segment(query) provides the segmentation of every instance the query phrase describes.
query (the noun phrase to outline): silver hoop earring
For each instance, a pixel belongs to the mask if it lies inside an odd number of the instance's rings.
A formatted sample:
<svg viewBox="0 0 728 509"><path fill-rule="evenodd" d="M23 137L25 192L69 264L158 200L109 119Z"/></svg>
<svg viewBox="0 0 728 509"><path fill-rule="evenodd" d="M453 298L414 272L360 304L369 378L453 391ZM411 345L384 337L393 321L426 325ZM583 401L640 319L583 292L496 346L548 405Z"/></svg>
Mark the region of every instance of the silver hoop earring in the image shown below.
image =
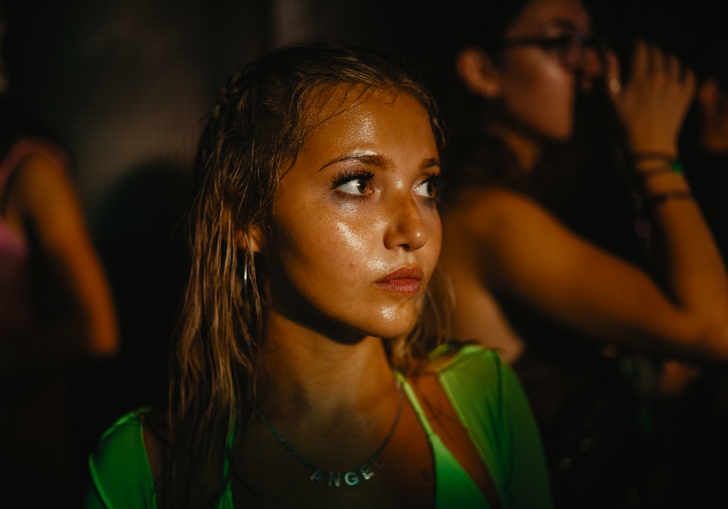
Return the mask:
<svg viewBox="0 0 728 509"><path fill-rule="evenodd" d="M243 287L244 297L245 301L248 301L249 297L248 292L248 266L247 253L244 261L243 264Z"/></svg>

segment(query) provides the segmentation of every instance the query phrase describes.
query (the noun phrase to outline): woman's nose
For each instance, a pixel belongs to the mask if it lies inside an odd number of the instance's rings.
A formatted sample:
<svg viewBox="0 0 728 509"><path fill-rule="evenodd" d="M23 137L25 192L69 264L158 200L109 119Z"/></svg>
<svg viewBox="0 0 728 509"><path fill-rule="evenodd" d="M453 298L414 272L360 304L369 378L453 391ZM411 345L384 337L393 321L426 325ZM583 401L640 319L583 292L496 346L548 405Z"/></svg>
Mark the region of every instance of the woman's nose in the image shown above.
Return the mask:
<svg viewBox="0 0 728 509"><path fill-rule="evenodd" d="M414 251L423 247L426 243L428 238L428 234L426 226L422 219L415 197L410 195L405 199L399 199L390 207L388 221L388 227L385 234L384 243L386 248L391 250L401 248L407 251Z"/></svg>

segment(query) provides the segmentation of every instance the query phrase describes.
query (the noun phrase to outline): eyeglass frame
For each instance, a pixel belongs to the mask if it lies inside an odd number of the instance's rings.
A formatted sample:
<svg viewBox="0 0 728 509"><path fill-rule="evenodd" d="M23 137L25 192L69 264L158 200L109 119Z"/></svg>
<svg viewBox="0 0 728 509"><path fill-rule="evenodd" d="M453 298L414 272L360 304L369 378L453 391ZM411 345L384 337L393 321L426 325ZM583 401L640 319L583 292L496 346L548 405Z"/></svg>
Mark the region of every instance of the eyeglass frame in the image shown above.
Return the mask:
<svg viewBox="0 0 728 509"><path fill-rule="evenodd" d="M604 40L596 33L589 35L583 32L575 32L575 33L558 37L528 37L512 39L506 39L502 41L502 48L510 48L524 46L536 46L544 50L555 50L561 64L572 70L578 69L584 65L586 50L591 47L596 51L598 56L603 60L606 53L606 46ZM569 44L576 39L579 52L579 61L575 63L569 62L567 52L569 48Z"/></svg>

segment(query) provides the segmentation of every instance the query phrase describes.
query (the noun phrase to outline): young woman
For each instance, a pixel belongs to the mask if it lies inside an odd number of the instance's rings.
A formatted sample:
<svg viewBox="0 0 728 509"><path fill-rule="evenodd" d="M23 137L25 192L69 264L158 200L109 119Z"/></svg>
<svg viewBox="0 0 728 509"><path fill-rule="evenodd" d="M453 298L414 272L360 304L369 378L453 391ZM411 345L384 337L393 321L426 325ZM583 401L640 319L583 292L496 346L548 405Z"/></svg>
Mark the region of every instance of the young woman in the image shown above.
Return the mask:
<svg viewBox="0 0 728 509"><path fill-rule="evenodd" d="M725 360L728 355L728 277L705 222L677 163L677 136L694 89L693 74L654 46L638 43L628 83L620 79L616 57L608 58L606 70L608 93L625 130L630 171L647 216L654 257L662 269L660 280L573 231L565 221L583 224L582 232L594 233L595 223L583 223L581 207L572 214L557 214L553 203L576 198L587 204L604 192L600 189L572 186L565 168L547 160L554 147L561 149L575 136L575 100L581 88L588 88L601 67L593 46L590 17L579 0L534 0L517 2L478 2L460 10L449 2L447 9L454 12L457 47L447 64L460 81L447 97L460 99L445 106L453 140L442 156L455 162L443 207L443 263L455 287L454 337L478 339L482 344L500 349L507 361L516 363L542 429L554 478L564 479L561 501L567 506L600 484L603 492L574 506L596 506L615 494L623 499L631 488L604 479L628 471L615 451L636 449L621 432L636 421L635 411L613 411L619 399L619 367L601 354L606 342L628 349L707 361ZM591 96L605 92L591 85ZM616 210L606 199L605 209Z"/></svg>
<svg viewBox="0 0 728 509"><path fill-rule="evenodd" d="M682 70L678 61L642 43L637 47L630 82L621 85L616 60L612 58L607 72L611 96L626 129L636 177L642 181L645 201L652 202L654 228L664 233L663 253L667 259L667 288L662 290L644 273L587 244L565 228L550 213L522 193L499 186L463 188L445 216L444 260L454 280L459 304L454 315L456 336L486 338L487 325L497 317L490 289L501 289L598 339L650 351L682 355L704 360L724 358L728 353L726 338L728 290L724 268L681 172L668 172L670 160L677 159L677 135L695 85L692 73ZM463 48L457 59L457 71L469 92L498 103L481 122L480 136L498 138L514 154L521 174L527 177L536 171L539 158L549 143L571 138L573 127L573 106L578 74L588 58L589 17L577 0L533 0L506 26L498 53L490 55L474 44ZM515 338L504 336L501 346L509 359L515 360L524 346Z"/></svg>
<svg viewBox="0 0 728 509"><path fill-rule="evenodd" d="M67 384L64 367L80 359L110 356L118 350L119 342L112 298L103 270L90 238L80 201L72 182L70 161L63 149L45 137L5 90L7 83L0 57L0 455L7 466L0 477L0 493L5 506L27 505L28 495L35 489L35 478L27 474L31 471L48 481L46 490L33 497L38 506L67 506L77 474L68 422ZM0 47L3 29L0 25Z"/></svg>
<svg viewBox="0 0 728 509"><path fill-rule="evenodd" d="M324 46L293 46L276 51L235 73L221 92L201 139L197 170L197 197L191 216L192 268L176 350L170 414L156 417L140 410L123 417L105 434L90 464L93 482L87 497L87 508L166 507L550 507L550 495L538 437L527 403L513 374L492 351L446 343L440 337L442 316L431 298L442 234L436 204L440 127L432 98L391 57Z"/></svg>

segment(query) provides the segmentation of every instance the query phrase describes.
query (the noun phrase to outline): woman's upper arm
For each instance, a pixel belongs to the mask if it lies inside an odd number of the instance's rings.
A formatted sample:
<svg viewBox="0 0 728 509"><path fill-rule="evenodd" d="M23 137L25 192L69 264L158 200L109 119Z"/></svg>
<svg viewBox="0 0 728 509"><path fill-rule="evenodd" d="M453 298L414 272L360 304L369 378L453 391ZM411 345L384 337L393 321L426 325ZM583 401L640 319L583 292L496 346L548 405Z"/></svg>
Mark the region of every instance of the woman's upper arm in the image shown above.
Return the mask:
<svg viewBox="0 0 728 509"><path fill-rule="evenodd" d="M155 483L158 481L161 476L164 462L169 453L169 449L147 425L143 425L143 441L147 459L152 477Z"/></svg>
<svg viewBox="0 0 728 509"><path fill-rule="evenodd" d="M552 215L530 199L508 191L489 191L479 203L480 211L469 216L482 218L470 224L477 258L482 261L482 276L487 285L516 297L577 329L604 340L658 352L710 357L711 353L703 351L701 343L705 325L701 320L671 302L646 273L634 266L598 248L570 231Z"/></svg>
<svg viewBox="0 0 728 509"><path fill-rule="evenodd" d="M53 267L74 296L83 315L90 342L89 347L93 354L113 354L118 348L117 326L111 296L103 271L92 244L85 222L80 202L67 172L49 159L39 154L32 154L21 160L14 189L19 195L18 202L22 208L23 214L29 218L37 231L40 243Z"/></svg>

